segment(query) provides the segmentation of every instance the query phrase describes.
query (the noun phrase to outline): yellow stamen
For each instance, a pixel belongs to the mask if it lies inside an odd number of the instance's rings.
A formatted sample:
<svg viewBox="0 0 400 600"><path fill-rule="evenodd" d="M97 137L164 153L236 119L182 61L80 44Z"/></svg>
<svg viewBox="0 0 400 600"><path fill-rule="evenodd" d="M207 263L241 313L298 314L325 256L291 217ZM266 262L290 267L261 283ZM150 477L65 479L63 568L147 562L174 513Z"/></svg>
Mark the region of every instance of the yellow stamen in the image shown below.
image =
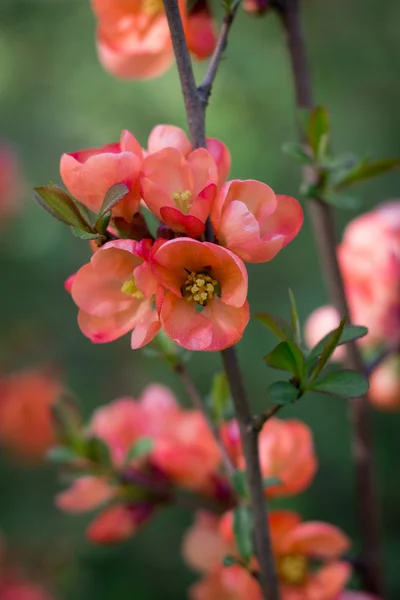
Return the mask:
<svg viewBox="0 0 400 600"><path fill-rule="evenodd" d="M189 302L193 301L197 302L201 306L205 306L209 300L212 300L217 291L218 282L209 275L201 272L199 273L192 271L184 283L183 290L184 295Z"/></svg>
<svg viewBox="0 0 400 600"><path fill-rule="evenodd" d="M277 565L278 574L282 581L288 584L295 585L300 585L305 581L308 571L308 560L306 556L299 554L292 554L284 556L278 558Z"/></svg>
<svg viewBox="0 0 400 600"><path fill-rule="evenodd" d="M172 193L172 198L176 206L183 214L187 214L189 209L189 201L191 196L191 192L189 190L183 191L179 190L178 192Z"/></svg>
<svg viewBox="0 0 400 600"><path fill-rule="evenodd" d="M154 16L163 11L163 4L162 0L142 0L142 7L144 12L151 16Z"/></svg>
<svg viewBox="0 0 400 600"><path fill-rule="evenodd" d="M129 279L126 280L123 284L121 288L121 291L125 294L134 297L138 299L142 299L143 295L141 291L137 288L133 275L131 275Z"/></svg>

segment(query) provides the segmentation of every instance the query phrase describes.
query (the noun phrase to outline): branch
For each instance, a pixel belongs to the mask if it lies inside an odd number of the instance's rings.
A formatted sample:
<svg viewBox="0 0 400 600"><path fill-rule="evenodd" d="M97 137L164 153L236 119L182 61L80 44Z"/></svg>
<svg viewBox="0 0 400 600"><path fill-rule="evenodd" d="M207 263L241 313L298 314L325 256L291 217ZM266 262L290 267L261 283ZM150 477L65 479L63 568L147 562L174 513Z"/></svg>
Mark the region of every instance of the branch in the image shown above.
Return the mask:
<svg viewBox="0 0 400 600"><path fill-rule="evenodd" d="M361 533L364 570L364 583L367 590L383 598L383 579L381 555L381 530L380 513L376 490L372 451L372 441L370 415L367 397L360 397L349 401L349 410L352 433L352 443L356 482L356 507ZM336 243L332 209L317 198L309 202L311 218L324 273L326 274L327 284L332 301L341 315L350 315L336 253ZM309 70L300 17L300 0L275 0L275 7L279 13L286 33L294 80L297 104L299 108L313 109L313 103ZM359 350L355 343L349 343L346 347L347 358L346 362L349 368L362 372L364 368Z"/></svg>
<svg viewBox="0 0 400 600"><path fill-rule="evenodd" d="M264 426L267 421L283 408L283 405L274 404L268 409L262 413L254 417L253 416L253 421L251 426L256 432L260 433Z"/></svg>
<svg viewBox="0 0 400 600"><path fill-rule="evenodd" d="M178 374L185 388L187 393L193 404L203 415L213 435L221 453L225 468L229 476L233 474L235 468L227 452L226 448L221 439L219 429L213 421L189 373L183 364L179 363L173 367L175 372Z"/></svg>
<svg viewBox="0 0 400 600"><path fill-rule="evenodd" d="M227 10L225 14L215 49L210 61L203 83L198 87L198 92L205 110L208 103L212 88L224 51L226 50L230 29L235 18L241 0L234 0L231 6Z"/></svg>
<svg viewBox="0 0 400 600"><path fill-rule="evenodd" d="M253 517L253 528L257 555L260 565L260 582L265 600L279 600L280 596L273 554L271 550L271 540L268 526L266 526L267 510L259 458L258 437L258 432L253 426L253 418L247 398L235 348L231 347L221 352L222 358L229 383L236 415L239 423L242 445L246 466L246 476L250 492Z"/></svg>
<svg viewBox="0 0 400 600"><path fill-rule="evenodd" d="M244 456L246 464L246 475L250 493L254 525L253 529L257 556L260 570L260 584L264 600L279 600L279 590L271 544L267 516L267 508L264 492L258 450L258 436L256 430L248 431L248 426L252 419L250 407L247 399L237 358L235 348L233 347L221 352L232 396L236 414L239 422ZM166 14L169 25L183 93L193 147L205 147L205 107L202 103L195 84L192 67L186 43L177 0L163 0ZM208 241L213 241L214 235L209 222L205 235Z"/></svg>
<svg viewBox="0 0 400 600"><path fill-rule="evenodd" d="M163 0L164 7L167 18L172 40L173 47L176 59L185 106L191 140L195 148L205 147L206 143L205 138L205 109L200 100L195 80L190 57L186 41L181 17L177 0Z"/></svg>

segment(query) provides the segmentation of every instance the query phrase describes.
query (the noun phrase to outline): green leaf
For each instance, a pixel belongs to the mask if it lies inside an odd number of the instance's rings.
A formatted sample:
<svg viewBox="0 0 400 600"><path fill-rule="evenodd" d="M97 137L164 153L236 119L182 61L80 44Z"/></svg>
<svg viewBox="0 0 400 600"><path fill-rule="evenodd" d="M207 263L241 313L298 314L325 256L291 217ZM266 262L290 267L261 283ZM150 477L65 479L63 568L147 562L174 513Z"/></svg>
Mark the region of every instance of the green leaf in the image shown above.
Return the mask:
<svg viewBox="0 0 400 600"><path fill-rule="evenodd" d="M275 476L269 476L271 477L267 477L263 478L263 484L264 488L274 487L275 486L282 485L282 483L281 479Z"/></svg>
<svg viewBox="0 0 400 600"><path fill-rule="evenodd" d="M299 346L301 342L301 330L297 307L294 295L290 287L288 291L289 292L289 296L291 307L291 321L293 329L295 333L295 341Z"/></svg>
<svg viewBox="0 0 400 600"><path fill-rule="evenodd" d="M95 227L97 232L102 235L105 233L110 222L111 216L111 212L108 212L97 220L96 223Z"/></svg>
<svg viewBox="0 0 400 600"><path fill-rule="evenodd" d="M97 227L97 223L101 217L114 208L129 192L129 188L123 183L117 183L109 188L105 195L101 208L97 216L96 229Z"/></svg>
<svg viewBox="0 0 400 600"><path fill-rule="evenodd" d="M339 346L358 339L364 337L368 332L368 328L363 326L351 325L347 325L343 330L337 346ZM315 361L319 356L322 352L329 338L335 330L333 330L321 339L317 344L311 351L307 359L307 363L308 365Z"/></svg>
<svg viewBox="0 0 400 600"><path fill-rule="evenodd" d="M87 231L91 231L91 225L85 220L74 201L65 191L55 185L50 185L34 188L35 192L34 197L38 204L56 219L70 226Z"/></svg>
<svg viewBox="0 0 400 600"><path fill-rule="evenodd" d="M226 410L230 405L232 400L229 385L225 373L222 372L215 375L212 382L210 407L212 411L214 419L218 424L224 420Z"/></svg>
<svg viewBox="0 0 400 600"><path fill-rule="evenodd" d="M254 316L265 325L276 337L282 341L294 339L294 333L293 329L289 323L282 318L276 315L264 313L258 313Z"/></svg>
<svg viewBox="0 0 400 600"><path fill-rule="evenodd" d="M254 554L253 540L253 536L252 532L253 524L252 516L250 508L246 506L240 506L235 509L234 516L234 526L233 526L236 543L240 554L245 561L248 562Z"/></svg>
<svg viewBox="0 0 400 600"><path fill-rule="evenodd" d="M263 359L266 363L266 364L272 368L289 372L295 376L299 377L302 380L304 376L305 368L305 363L303 355L301 351L295 343L288 340L279 344L268 354Z"/></svg>
<svg viewBox="0 0 400 600"><path fill-rule="evenodd" d="M329 143L330 128L329 115L326 109L322 106L318 106L310 114L308 126L308 140L316 158L322 158L327 150Z"/></svg>
<svg viewBox="0 0 400 600"><path fill-rule="evenodd" d="M313 384L311 390L343 398L355 398L363 395L369 390L369 383L367 378L363 375L357 372L348 370L343 370L329 374Z"/></svg>
<svg viewBox="0 0 400 600"><path fill-rule="evenodd" d="M78 408L72 398L66 395L62 395L51 407L51 412L55 425L59 439L67 446L71 447L75 451L82 450L83 441L82 430L82 419Z"/></svg>
<svg viewBox="0 0 400 600"><path fill-rule="evenodd" d="M232 484L237 494L240 498L245 500L249 498L249 495L245 471L240 470L236 470L232 475Z"/></svg>
<svg viewBox="0 0 400 600"><path fill-rule="evenodd" d="M309 164L312 162L312 158L308 155L305 149L302 144L294 142L287 142L282 145L282 152L285 154L290 156L298 161L302 163Z"/></svg>
<svg viewBox="0 0 400 600"><path fill-rule="evenodd" d="M291 383L287 381L278 381L270 385L268 389L268 393L270 401L273 404L283 405L286 404L291 403L297 400L299 396L299 390Z"/></svg>
<svg viewBox="0 0 400 600"><path fill-rule="evenodd" d="M312 382L315 380L326 364L331 356L338 345L344 329L346 321L346 316L340 322L338 328L332 331L326 338L326 342L324 346L318 361L312 371L310 375L309 381Z"/></svg>
<svg viewBox="0 0 400 600"><path fill-rule="evenodd" d="M85 453L88 459L105 467L109 467L112 463L109 449L106 443L101 439L96 437L92 437L87 440L86 445L86 451Z"/></svg>
<svg viewBox="0 0 400 600"><path fill-rule="evenodd" d="M226 555L225 557L224 555L223 562L222 560L224 566L229 567L235 565L239 563L238 559L231 555Z"/></svg>
<svg viewBox="0 0 400 600"><path fill-rule="evenodd" d="M399 157L394 159L386 159L374 162L362 162L336 183L335 190L338 191L345 189L353 185L389 172L400 167L400 161Z"/></svg>
<svg viewBox="0 0 400 600"><path fill-rule="evenodd" d="M76 459L80 457L73 449L63 446L57 446L59 447L54 447L50 449L47 453L47 457L51 462L58 463L70 463L76 461Z"/></svg>
<svg viewBox="0 0 400 600"><path fill-rule="evenodd" d="M146 456L152 452L154 445L154 440L149 437L142 437L138 439L128 451L125 457L124 462L125 464L129 464L132 461Z"/></svg>
<svg viewBox="0 0 400 600"><path fill-rule="evenodd" d="M106 240L105 236L98 233L95 233L84 231L75 227L71 227L71 230L74 236L80 239L85 240L92 240L99 239Z"/></svg>

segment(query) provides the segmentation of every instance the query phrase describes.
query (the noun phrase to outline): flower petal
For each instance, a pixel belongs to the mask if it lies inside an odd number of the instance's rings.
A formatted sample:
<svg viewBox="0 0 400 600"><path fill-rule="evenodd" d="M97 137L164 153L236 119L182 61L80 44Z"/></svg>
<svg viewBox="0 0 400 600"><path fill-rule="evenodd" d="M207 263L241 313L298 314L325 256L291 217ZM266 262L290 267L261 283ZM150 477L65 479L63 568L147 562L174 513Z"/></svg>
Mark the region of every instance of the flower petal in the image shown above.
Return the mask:
<svg viewBox="0 0 400 600"><path fill-rule="evenodd" d="M163 206L160 210L160 215L163 222L172 229L177 232L185 233L194 238L198 238L203 234L205 227L205 223L195 216L189 215L185 215L178 209L168 206Z"/></svg>
<svg viewBox="0 0 400 600"><path fill-rule="evenodd" d="M245 327L246 327L250 318L250 313L247 301L242 307L238 307L225 304L220 298L216 297L204 309L202 315L210 319L212 327L212 340L207 349L209 351L219 351L229 347L239 342L243 335Z"/></svg>
<svg viewBox="0 0 400 600"><path fill-rule="evenodd" d="M305 554L313 557L325 559L332 559L336 558L348 550L350 546L350 540L340 529L332 525L323 522L313 521L309 521L300 524L289 532L282 541L282 546L283 550L291 553Z"/></svg>
<svg viewBox="0 0 400 600"><path fill-rule="evenodd" d="M169 337L178 344L190 350L206 350L210 346L212 339L212 328L210 320L205 317L201 313L197 313L194 304L189 302L185 299L181 299L168 292L165 297L162 305L160 317L162 326Z"/></svg>
<svg viewBox="0 0 400 600"><path fill-rule="evenodd" d="M307 600L331 600L332 598L336 598L346 585L351 573L351 567L348 563L342 562L336 562L325 566L310 576L305 589Z"/></svg>
<svg viewBox="0 0 400 600"><path fill-rule="evenodd" d="M159 151L165 148L172 147L178 149L185 157L192 151L192 145L183 129L172 125L156 125L151 132L148 141L148 152L151 154Z"/></svg>
<svg viewBox="0 0 400 600"><path fill-rule="evenodd" d="M83 334L87 337L94 343L105 343L113 341L126 334L134 328L138 320L138 310L142 301L138 300L128 309L114 314L107 317L99 317L85 312L81 310L78 315L78 324Z"/></svg>
<svg viewBox="0 0 400 600"><path fill-rule="evenodd" d="M55 501L58 508L66 512L75 513L87 512L96 508L112 499L116 494L116 488L111 487L106 480L92 476L86 476L75 479L70 488L63 492L59 493L56 497Z"/></svg>

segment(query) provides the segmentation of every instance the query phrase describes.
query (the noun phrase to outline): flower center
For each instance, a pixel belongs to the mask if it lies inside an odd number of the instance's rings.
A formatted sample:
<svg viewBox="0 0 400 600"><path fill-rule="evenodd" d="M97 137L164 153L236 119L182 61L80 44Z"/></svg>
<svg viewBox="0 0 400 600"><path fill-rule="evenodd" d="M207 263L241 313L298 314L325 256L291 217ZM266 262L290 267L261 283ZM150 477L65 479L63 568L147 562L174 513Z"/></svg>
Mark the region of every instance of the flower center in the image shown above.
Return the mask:
<svg viewBox="0 0 400 600"><path fill-rule="evenodd" d="M193 301L197 303L201 306L205 306L214 296L218 290L218 282L209 275L205 273L192 271L188 276L183 287L183 293L189 302Z"/></svg>
<svg viewBox="0 0 400 600"><path fill-rule="evenodd" d="M163 11L163 4L162 0L142 0L142 7L144 12L151 16L154 16Z"/></svg>
<svg viewBox="0 0 400 600"><path fill-rule="evenodd" d="M277 564L277 568L279 576L284 582L293 585L298 585L303 583L307 575L308 569L308 561L306 556L299 554L291 554L293 555L288 555L278 558Z"/></svg>
<svg viewBox="0 0 400 600"><path fill-rule="evenodd" d="M135 298L142 299L143 295L141 291L137 288L134 277L132 274L129 279L126 280L123 284L121 288L121 291L125 294L131 296Z"/></svg>
<svg viewBox="0 0 400 600"><path fill-rule="evenodd" d="M187 214L189 209L189 201L191 196L191 192L189 190L183 191L179 190L178 192L172 193L172 198L176 206L183 214Z"/></svg>

